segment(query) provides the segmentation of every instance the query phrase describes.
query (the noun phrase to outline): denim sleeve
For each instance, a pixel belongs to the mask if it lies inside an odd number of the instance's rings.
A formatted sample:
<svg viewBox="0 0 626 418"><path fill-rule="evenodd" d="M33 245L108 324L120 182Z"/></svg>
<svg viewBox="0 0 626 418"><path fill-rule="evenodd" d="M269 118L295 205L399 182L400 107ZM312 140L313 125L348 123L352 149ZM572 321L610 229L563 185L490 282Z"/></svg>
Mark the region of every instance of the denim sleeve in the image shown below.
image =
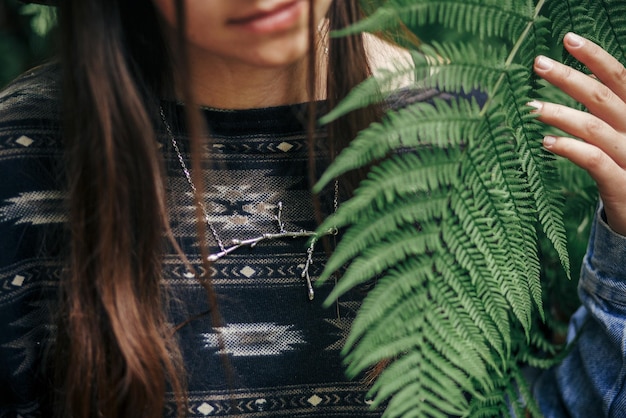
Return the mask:
<svg viewBox="0 0 626 418"><path fill-rule="evenodd" d="M586 255L583 262L579 286L579 294L583 305L571 319L568 340L574 343L572 350L565 360L555 368L548 371L540 378L534 389L541 408L546 417L626 417L626 411L626 251L626 238L612 231L603 218L603 212L601 207L595 218Z"/></svg>

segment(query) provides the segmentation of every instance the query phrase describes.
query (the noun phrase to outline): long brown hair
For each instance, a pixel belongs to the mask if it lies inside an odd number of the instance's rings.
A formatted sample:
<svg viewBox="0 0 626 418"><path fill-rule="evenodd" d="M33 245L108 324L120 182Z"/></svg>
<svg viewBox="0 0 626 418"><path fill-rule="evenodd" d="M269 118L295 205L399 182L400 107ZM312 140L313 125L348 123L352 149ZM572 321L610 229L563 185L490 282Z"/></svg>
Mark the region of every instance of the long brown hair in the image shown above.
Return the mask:
<svg viewBox="0 0 626 418"><path fill-rule="evenodd" d="M162 289L162 269L163 233L169 231L161 158L155 142L159 97L173 91L172 57L168 53L155 8L150 0L64 0L59 2L62 50L64 137L67 159L70 248L66 275L62 280L58 327L53 368L57 415L78 418L97 416L103 417L160 416L163 412L166 390L175 392L179 416L184 415L186 403L185 375L173 328L167 321L165 293ZM356 36L331 41L329 49L328 100L331 106L343 97L349 89L369 75L361 37ZM373 119L376 112L366 110L349 115L330 128L331 135L340 148ZM358 0L335 0L329 13L331 28L348 25L359 17ZM208 300L215 301L215 294L208 285ZM176 0L180 17L183 1ZM216 312L214 301L210 306Z"/></svg>

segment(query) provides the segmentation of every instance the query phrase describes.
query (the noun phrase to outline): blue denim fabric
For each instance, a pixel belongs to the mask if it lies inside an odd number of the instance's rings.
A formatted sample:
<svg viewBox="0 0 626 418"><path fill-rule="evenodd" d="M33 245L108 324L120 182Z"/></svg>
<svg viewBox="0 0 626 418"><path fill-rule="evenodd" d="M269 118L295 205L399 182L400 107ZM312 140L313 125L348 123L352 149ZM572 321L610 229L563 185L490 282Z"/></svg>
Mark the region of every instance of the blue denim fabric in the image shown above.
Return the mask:
<svg viewBox="0 0 626 418"><path fill-rule="evenodd" d="M601 207L595 218L586 255L582 267L579 288L579 295L583 304L570 321L568 341L574 343L571 352L563 362L543 375L533 389L545 417L582 417L586 418L607 417L626 417L626 332L626 238L612 231L603 218Z"/></svg>

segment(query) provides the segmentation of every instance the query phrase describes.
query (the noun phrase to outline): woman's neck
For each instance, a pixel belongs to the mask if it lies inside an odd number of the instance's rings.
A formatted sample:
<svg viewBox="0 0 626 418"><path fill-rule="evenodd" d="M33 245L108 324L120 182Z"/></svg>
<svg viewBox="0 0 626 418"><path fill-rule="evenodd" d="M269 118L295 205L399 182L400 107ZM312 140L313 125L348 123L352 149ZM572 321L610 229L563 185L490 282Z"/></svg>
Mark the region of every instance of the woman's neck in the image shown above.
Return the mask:
<svg viewBox="0 0 626 418"><path fill-rule="evenodd" d="M199 51L190 50L190 84L194 100L198 104L210 107L224 109L245 109L269 107L305 102L309 99L307 91L307 55L287 66L273 67L263 67L253 66L212 58L209 63ZM326 56L322 53L317 54L316 87L315 100L325 99L326 83Z"/></svg>
<svg viewBox="0 0 626 418"><path fill-rule="evenodd" d="M299 62L285 68L256 68L244 66L236 67L225 64L214 62L210 65L192 65L190 82L195 101L199 104L216 108L229 109L243 109L276 106L286 104L302 102L307 100L306 87L306 64Z"/></svg>

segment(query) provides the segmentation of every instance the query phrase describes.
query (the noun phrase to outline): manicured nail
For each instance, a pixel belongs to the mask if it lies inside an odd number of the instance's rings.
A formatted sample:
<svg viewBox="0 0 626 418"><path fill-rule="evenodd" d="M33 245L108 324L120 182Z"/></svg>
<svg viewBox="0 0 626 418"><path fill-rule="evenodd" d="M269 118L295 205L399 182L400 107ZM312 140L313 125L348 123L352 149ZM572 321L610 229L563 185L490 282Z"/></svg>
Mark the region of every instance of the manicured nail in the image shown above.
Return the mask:
<svg viewBox="0 0 626 418"><path fill-rule="evenodd" d="M535 65L538 69L546 71L552 69L553 67L553 61L550 59L544 56L538 56L535 61Z"/></svg>
<svg viewBox="0 0 626 418"><path fill-rule="evenodd" d="M528 106L534 108L533 113L541 111L543 107L543 105L542 103L535 100L533 100L525 104Z"/></svg>
<svg viewBox="0 0 626 418"><path fill-rule="evenodd" d="M544 147L549 148L551 148L556 142L556 137L552 136L545 136L543 140L543 143Z"/></svg>
<svg viewBox="0 0 626 418"><path fill-rule="evenodd" d="M580 47L584 44L585 40L580 36L570 32L566 35L565 40L569 46L576 48Z"/></svg>

